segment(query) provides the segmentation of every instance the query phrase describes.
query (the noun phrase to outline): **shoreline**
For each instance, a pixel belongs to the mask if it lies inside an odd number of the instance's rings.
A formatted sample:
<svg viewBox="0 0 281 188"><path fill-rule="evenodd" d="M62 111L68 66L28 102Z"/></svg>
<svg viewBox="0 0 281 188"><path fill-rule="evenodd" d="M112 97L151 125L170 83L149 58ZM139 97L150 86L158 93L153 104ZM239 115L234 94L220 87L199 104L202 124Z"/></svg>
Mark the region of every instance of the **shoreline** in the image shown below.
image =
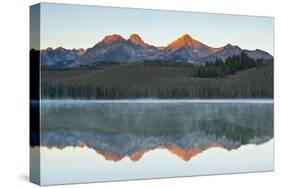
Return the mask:
<svg viewBox="0 0 281 188"><path fill-rule="evenodd" d="M274 104L274 99L155 99L149 98L151 99L118 99L114 100L108 99L102 99L100 100L92 99L86 100L88 99L41 99L40 102L43 103L234 103L259 104Z"/></svg>

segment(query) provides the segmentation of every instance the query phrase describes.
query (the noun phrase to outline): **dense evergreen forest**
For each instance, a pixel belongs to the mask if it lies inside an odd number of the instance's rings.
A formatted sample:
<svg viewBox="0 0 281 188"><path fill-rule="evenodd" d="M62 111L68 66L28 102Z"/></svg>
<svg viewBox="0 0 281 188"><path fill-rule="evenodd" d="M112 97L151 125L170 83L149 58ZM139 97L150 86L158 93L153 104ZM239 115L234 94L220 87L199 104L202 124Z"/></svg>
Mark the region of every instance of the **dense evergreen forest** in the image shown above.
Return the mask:
<svg viewBox="0 0 281 188"><path fill-rule="evenodd" d="M223 78L227 75L234 74L238 72L239 71L251 68L254 68L259 69L263 64L262 65L263 61L262 59L256 59L256 60L251 58L244 52L243 52L239 55L235 55L231 57L228 57L224 62L220 59L216 59L216 61L214 62L207 62L205 66L201 66L194 72L194 76L208 78L208 77Z"/></svg>
<svg viewBox="0 0 281 188"><path fill-rule="evenodd" d="M91 65L84 66L68 69L48 69L48 67L42 67L43 76L41 86L41 98L50 98L97 99L124 99L147 98L222 98L273 98L273 62L266 62L261 59L253 60L243 52L239 55L236 55L228 58L224 61L218 59L214 62L208 62L204 65L196 65L153 60L153 61L136 62L129 65L111 62L102 62ZM70 75L66 76L70 70L72 71ZM57 76L50 76L53 72ZM79 77L74 75L79 73ZM169 71L174 73L172 76Z"/></svg>
<svg viewBox="0 0 281 188"><path fill-rule="evenodd" d="M60 82L56 83L43 83L42 85L41 94L42 98L62 98L85 99L124 99L147 98L173 99L176 98L180 99L183 98L265 98L270 98L273 96L268 93L261 88L255 88L251 89L249 88L245 91L237 90L237 88L228 88L210 87L206 87L206 86L193 89L187 89L183 87L177 88L148 88L142 89L126 87L117 87L97 86L89 84L83 84L79 85L75 84L67 84Z"/></svg>

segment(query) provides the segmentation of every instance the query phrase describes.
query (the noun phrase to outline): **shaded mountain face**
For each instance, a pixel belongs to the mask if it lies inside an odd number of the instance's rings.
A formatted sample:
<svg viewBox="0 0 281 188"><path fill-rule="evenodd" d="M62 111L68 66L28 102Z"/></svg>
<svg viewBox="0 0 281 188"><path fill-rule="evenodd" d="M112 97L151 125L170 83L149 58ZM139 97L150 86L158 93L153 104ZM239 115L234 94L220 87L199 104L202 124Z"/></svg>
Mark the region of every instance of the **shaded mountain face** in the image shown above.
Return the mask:
<svg viewBox="0 0 281 188"><path fill-rule="evenodd" d="M81 49L76 49L70 50L62 48L62 47L54 49L48 48L41 51L42 57L42 64L47 66L64 67L71 67L79 65L86 65L98 62L110 62L127 63L148 60L162 60L182 63L203 64L207 62L213 62L218 58L224 60L228 57L239 54L243 51L247 53L251 58L268 60L274 58L268 53L258 49L253 51L240 49L240 47L229 44L219 48L214 48L202 43L199 41L186 34L182 36L165 47L157 47L147 44L138 34L132 34L127 40L120 35L114 34L103 37L104 39L91 48L89 48L85 51Z"/></svg>
<svg viewBox="0 0 281 188"><path fill-rule="evenodd" d="M255 59L261 59L268 60L273 58L270 54L264 51L257 49L252 51L250 50L244 50L250 58Z"/></svg>
<svg viewBox="0 0 281 188"><path fill-rule="evenodd" d="M102 41L98 43L92 48L87 49L85 53L78 61L82 64L89 64L102 61L106 61L124 63L132 62L137 61L142 61L147 59L151 59L158 51L156 47L151 46L145 43L139 36L135 34L131 35L128 41L119 35L113 34L115 35L106 36Z"/></svg>
<svg viewBox="0 0 281 188"><path fill-rule="evenodd" d="M79 65L78 59L84 54L84 50L82 49L72 49L72 50L61 48L63 47L59 47L55 49L50 48L44 49L46 50L41 50L41 62L43 66L47 66L64 67L74 67L78 65Z"/></svg>
<svg viewBox="0 0 281 188"><path fill-rule="evenodd" d="M227 45L223 47L219 50L214 53L209 54L207 57L204 57L197 60L200 62L213 62L217 59L225 60L229 57L233 56L234 55L239 55L242 51L242 49L240 47L231 45L232 44L227 44Z"/></svg>
<svg viewBox="0 0 281 188"><path fill-rule="evenodd" d="M244 52L251 58L256 60L258 59L269 60L273 58L270 54L264 51L256 49L257 50L244 50L237 46L231 45L232 44L227 44L227 45L223 47L218 51L204 58L199 59L198 61L202 63L209 62L213 62L217 59L220 59L224 61L229 57L236 55L238 55Z"/></svg>
<svg viewBox="0 0 281 188"><path fill-rule="evenodd" d="M129 40L132 44L137 45L143 47L147 47L150 46L145 43L144 42L140 36L136 34L132 34L129 39Z"/></svg>
<svg viewBox="0 0 281 188"><path fill-rule="evenodd" d="M197 59L200 58L208 56L220 50L220 48L213 48L206 45L194 39L189 35L186 34L184 35L168 45L164 50L167 55L169 60L186 62L186 61L191 63Z"/></svg>

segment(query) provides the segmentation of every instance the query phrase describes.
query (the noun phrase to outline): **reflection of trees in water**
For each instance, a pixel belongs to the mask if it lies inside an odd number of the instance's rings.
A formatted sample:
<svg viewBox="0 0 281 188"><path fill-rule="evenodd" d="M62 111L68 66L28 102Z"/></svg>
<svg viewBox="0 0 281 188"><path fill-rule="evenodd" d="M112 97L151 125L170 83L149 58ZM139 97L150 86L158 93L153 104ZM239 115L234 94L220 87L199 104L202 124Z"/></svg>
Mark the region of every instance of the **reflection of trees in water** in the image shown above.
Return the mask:
<svg viewBox="0 0 281 188"><path fill-rule="evenodd" d="M253 128L243 127L233 124L229 123L222 119L218 120L208 121L202 120L199 124L199 128L207 134L209 134L214 135L219 138L220 137L224 137L224 136L229 139L234 141L238 141L242 144L247 144L249 140L255 137L262 137L264 132L262 131L260 127L257 127L253 126ZM273 136L269 134L268 134L268 136Z"/></svg>
<svg viewBox="0 0 281 188"><path fill-rule="evenodd" d="M43 145L62 148L68 146L79 146L84 145L99 151L99 153L115 155L115 159L121 158L127 155L132 155L136 156L136 152L143 154L145 151L157 148L165 148L184 155L191 154L195 149L198 153L211 147L218 146L228 149L233 149L245 144L250 143L261 144L273 137L273 104L237 104L233 103L229 104L199 103L195 104L189 103L144 104L146 103L133 104L131 103L76 103L43 102L41 112L42 130L41 140ZM181 158L190 159L186 156L181 156Z"/></svg>

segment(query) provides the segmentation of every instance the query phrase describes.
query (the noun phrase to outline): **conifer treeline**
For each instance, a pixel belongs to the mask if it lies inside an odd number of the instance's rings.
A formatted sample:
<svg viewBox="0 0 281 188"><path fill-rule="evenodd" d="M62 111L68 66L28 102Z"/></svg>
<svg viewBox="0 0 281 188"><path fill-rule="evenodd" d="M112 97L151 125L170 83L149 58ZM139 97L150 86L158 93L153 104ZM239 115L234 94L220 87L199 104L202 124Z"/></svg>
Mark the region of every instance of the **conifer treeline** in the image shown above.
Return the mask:
<svg viewBox="0 0 281 188"><path fill-rule="evenodd" d="M68 84L60 82L42 83L41 96L43 98L50 98L59 99L63 98L82 99L125 99L148 98L172 99L189 98L255 98L272 97L272 93L264 88L260 87L249 87L245 89L240 88L226 87L218 87L208 86L193 88L180 87L158 88L147 88L125 87L119 87L97 86L90 84L80 84L78 85L71 83Z"/></svg>
<svg viewBox="0 0 281 188"><path fill-rule="evenodd" d="M234 74L238 72L239 71L251 68L254 68L259 69L262 65L263 60L261 59L256 59L256 60L251 58L244 52L243 51L240 55L236 55L229 57L224 61L220 59L216 59L215 62L207 62L206 65L202 66L199 67L195 70L193 75L196 77L202 77L206 78L211 77L218 78L222 78L226 77L226 75Z"/></svg>

